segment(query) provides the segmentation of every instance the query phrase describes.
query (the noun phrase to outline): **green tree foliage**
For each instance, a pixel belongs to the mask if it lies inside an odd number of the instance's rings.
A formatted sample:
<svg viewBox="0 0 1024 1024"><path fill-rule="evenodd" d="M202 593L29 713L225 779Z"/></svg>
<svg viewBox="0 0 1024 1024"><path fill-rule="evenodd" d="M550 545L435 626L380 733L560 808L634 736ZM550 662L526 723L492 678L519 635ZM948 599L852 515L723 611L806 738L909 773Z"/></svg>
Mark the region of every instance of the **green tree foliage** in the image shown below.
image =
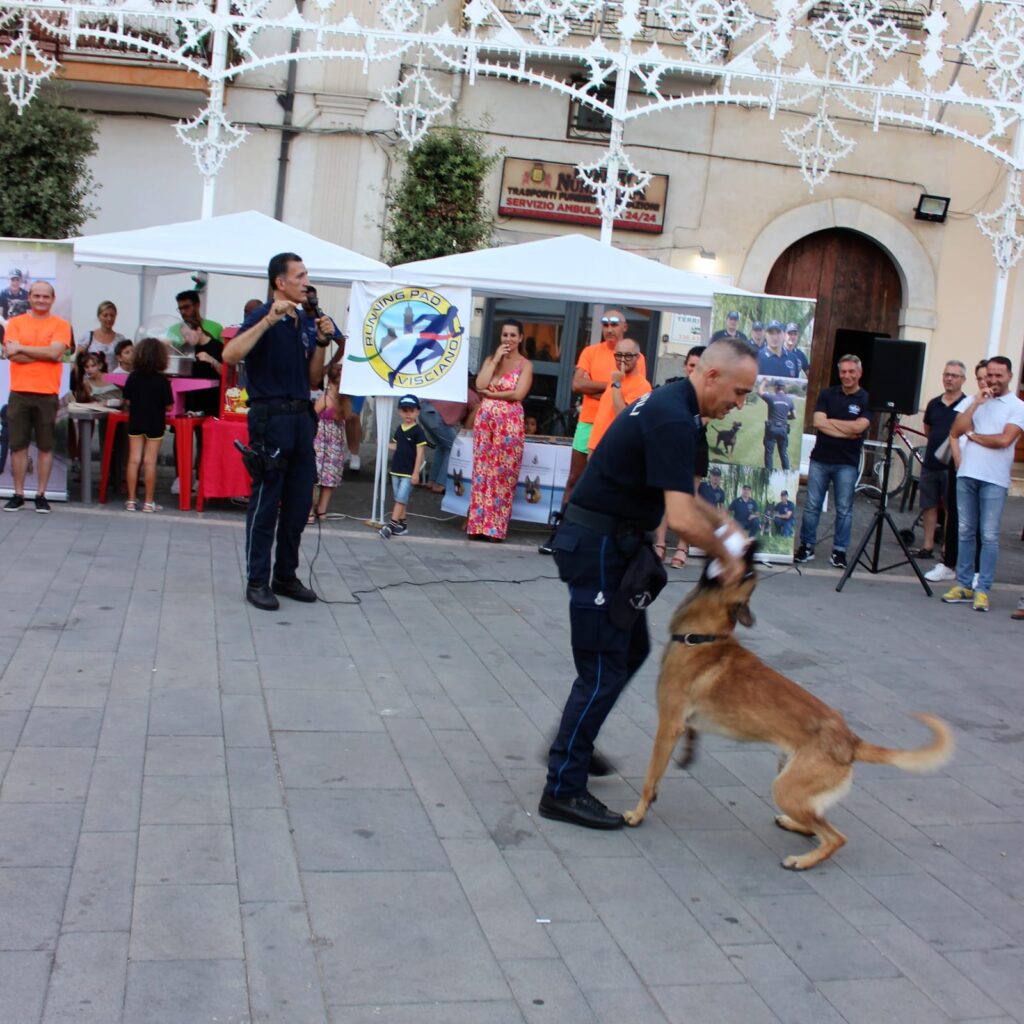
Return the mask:
<svg viewBox="0 0 1024 1024"><path fill-rule="evenodd" d="M0 236L48 239L58 239L79 234L82 226L94 212L88 201L96 190L87 160L99 148L94 138L97 126L72 109L60 105L57 97L37 96L21 115L6 98L0 100Z"/></svg>
<svg viewBox="0 0 1024 1024"><path fill-rule="evenodd" d="M460 126L431 131L408 153L401 179L388 196L388 210L384 235L386 246L385 258L393 264L438 257L482 248L490 245L492 224L484 193L484 181L497 156L488 154L478 133Z"/></svg>

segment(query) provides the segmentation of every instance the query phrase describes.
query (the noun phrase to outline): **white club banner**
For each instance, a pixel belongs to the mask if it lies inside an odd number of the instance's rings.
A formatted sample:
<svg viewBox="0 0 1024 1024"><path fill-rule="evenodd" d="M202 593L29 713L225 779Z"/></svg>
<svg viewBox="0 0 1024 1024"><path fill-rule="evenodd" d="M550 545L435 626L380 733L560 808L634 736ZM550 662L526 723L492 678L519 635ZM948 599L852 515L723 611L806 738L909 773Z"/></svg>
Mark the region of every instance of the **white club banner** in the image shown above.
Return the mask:
<svg viewBox="0 0 1024 1024"><path fill-rule="evenodd" d="M422 398L462 402L466 401L469 346L469 321L472 298L470 290L465 288L437 288L354 282L351 288L348 337L343 367L344 392L351 395L399 397L410 392Z"/></svg>

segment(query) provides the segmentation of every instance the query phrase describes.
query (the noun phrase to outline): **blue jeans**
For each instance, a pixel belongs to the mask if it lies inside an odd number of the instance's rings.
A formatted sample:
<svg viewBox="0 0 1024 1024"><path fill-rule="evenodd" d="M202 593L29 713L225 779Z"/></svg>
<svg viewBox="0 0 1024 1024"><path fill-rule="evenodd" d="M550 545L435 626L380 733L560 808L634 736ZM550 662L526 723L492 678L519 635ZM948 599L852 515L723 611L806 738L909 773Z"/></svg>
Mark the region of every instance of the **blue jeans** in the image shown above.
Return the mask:
<svg viewBox="0 0 1024 1024"><path fill-rule="evenodd" d="M429 483L445 485L450 452L458 433L457 428L448 425L434 407L428 402L423 402L421 409L419 422L437 448L431 458Z"/></svg>
<svg viewBox="0 0 1024 1024"><path fill-rule="evenodd" d="M975 566L974 560L976 539L980 526L981 548L978 571L979 579L977 591L989 594L993 584L998 552L999 526L1008 488L961 475L957 480L957 509L959 518L958 535L957 584L970 590Z"/></svg>
<svg viewBox="0 0 1024 1024"><path fill-rule="evenodd" d="M806 502L800 532L800 542L810 548L815 546L820 515L830 480L832 484L836 512L833 550L845 552L849 547L851 537L853 500L858 471L858 466L823 463L812 459L809 464Z"/></svg>

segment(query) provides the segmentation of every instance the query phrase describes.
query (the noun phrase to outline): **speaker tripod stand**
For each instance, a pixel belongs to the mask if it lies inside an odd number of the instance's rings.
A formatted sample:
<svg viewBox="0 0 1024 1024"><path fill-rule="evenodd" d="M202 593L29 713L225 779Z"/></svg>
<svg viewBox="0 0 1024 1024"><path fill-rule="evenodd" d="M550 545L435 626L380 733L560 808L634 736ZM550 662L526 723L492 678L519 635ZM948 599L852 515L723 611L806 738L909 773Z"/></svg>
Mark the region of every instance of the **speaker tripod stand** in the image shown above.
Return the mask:
<svg viewBox="0 0 1024 1024"><path fill-rule="evenodd" d="M893 447L896 412L894 408L890 408L887 429L884 467L879 503L870 525L854 551L836 588L836 592L841 592L845 584L859 564L872 574L882 573L909 563L917 576L928 597L932 596L932 591L922 572L911 555L907 545L888 510L888 488ZM887 525L905 556L904 560L883 567L879 566L883 529L883 525ZM873 549L870 561L863 561L866 549L873 540Z"/></svg>

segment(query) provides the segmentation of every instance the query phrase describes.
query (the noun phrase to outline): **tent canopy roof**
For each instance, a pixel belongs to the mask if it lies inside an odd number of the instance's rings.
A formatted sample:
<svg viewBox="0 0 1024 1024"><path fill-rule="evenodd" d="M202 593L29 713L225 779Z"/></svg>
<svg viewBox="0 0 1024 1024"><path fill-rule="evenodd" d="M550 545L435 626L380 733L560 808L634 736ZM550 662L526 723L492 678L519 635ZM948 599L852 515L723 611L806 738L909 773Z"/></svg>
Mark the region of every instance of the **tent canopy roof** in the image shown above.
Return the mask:
<svg viewBox="0 0 1024 1024"><path fill-rule="evenodd" d="M312 280L325 284L344 284L356 280L387 279L390 273L386 265L282 223L264 214L250 211L129 231L92 235L74 239L74 263L129 273L168 273L199 270L236 276L265 278L270 257L279 252L294 252L302 257Z"/></svg>
<svg viewBox="0 0 1024 1024"><path fill-rule="evenodd" d="M554 298L597 303L621 302L662 309L692 306L709 306L714 292L747 294L710 277L676 269L642 256L611 247L581 234L567 234L527 243L402 264L390 272L395 283L415 283L469 287L474 294L493 297L522 296Z"/></svg>

